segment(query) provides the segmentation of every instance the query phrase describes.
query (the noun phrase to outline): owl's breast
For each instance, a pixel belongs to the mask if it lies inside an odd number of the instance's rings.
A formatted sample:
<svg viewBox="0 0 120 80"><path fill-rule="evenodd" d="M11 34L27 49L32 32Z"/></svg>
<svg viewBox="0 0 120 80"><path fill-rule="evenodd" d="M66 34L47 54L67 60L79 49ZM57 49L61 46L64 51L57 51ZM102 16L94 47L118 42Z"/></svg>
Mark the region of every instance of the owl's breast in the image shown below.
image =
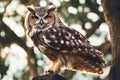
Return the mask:
<svg viewBox="0 0 120 80"><path fill-rule="evenodd" d="M56 41L57 33L54 29L55 28L51 28L43 31L39 31L35 33L34 34L31 38L36 46L37 46L40 51L48 57L49 57L50 60L56 60L57 56L56 52L60 52L57 50L56 49L56 48L58 44L58 42L56 42L57 40ZM59 37L60 39L60 36Z"/></svg>
<svg viewBox="0 0 120 80"><path fill-rule="evenodd" d="M71 37L70 33L66 33L68 32L64 30L66 29L63 29L63 27L53 27L51 28L50 28L43 32L42 39L43 37L43 42L44 42L46 46L47 44L47 47L53 50L61 51L64 50L68 49L71 50L71 46L69 46Z"/></svg>
<svg viewBox="0 0 120 80"><path fill-rule="evenodd" d="M54 51L57 51L55 50L59 51L67 49L71 50L71 48L65 44L69 44L69 40L68 42L67 39L70 40L70 36L71 37L69 34L65 34L62 32L66 32L61 30L62 26L60 29L60 27L56 28L57 27L52 27L50 28L49 28L43 31L37 31L37 32L33 34L32 39L34 43L40 50L41 51L44 53L47 51L45 50L51 50L54 54Z"/></svg>

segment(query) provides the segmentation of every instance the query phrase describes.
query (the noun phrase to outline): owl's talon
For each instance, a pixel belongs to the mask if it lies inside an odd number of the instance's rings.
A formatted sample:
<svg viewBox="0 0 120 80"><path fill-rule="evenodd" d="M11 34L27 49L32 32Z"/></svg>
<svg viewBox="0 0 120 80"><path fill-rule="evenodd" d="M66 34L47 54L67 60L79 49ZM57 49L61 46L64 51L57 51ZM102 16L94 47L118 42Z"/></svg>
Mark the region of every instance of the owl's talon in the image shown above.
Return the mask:
<svg viewBox="0 0 120 80"><path fill-rule="evenodd" d="M45 74L54 74L56 73L50 70L47 71L45 71Z"/></svg>

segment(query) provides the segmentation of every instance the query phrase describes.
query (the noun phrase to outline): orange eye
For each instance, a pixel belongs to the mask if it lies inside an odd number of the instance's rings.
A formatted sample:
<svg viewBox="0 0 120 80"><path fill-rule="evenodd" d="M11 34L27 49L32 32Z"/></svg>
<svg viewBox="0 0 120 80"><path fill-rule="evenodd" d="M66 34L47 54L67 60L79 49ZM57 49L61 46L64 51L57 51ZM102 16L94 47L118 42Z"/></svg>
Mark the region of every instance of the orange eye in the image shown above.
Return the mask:
<svg viewBox="0 0 120 80"><path fill-rule="evenodd" d="M34 20L39 18L37 16L33 14L31 18Z"/></svg>
<svg viewBox="0 0 120 80"><path fill-rule="evenodd" d="M44 18L47 19L45 18L50 18L51 16L49 12Z"/></svg>

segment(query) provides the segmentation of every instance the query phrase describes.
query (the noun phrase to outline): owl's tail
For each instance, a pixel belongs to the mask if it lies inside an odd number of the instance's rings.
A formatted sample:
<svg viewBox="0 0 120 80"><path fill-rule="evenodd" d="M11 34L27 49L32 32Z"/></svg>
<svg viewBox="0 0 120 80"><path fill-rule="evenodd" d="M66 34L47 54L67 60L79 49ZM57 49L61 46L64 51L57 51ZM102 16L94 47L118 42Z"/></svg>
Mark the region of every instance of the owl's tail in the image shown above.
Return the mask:
<svg viewBox="0 0 120 80"><path fill-rule="evenodd" d="M95 73L102 74L103 72L102 68L103 68L105 64L103 58L102 59L103 54L99 51L96 51L96 57L94 58L91 57L91 58L88 56L74 55L65 56L66 60L66 65L65 63L66 68L71 69L69 70L77 71L86 72Z"/></svg>

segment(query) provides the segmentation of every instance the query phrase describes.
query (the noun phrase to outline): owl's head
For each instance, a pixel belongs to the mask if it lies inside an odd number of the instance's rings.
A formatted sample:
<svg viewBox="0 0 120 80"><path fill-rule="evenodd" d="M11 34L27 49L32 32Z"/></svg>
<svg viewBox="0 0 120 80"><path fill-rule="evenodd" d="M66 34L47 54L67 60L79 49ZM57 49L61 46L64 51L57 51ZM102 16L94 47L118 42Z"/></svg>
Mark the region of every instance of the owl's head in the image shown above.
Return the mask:
<svg viewBox="0 0 120 80"><path fill-rule="evenodd" d="M31 29L37 29L41 30L41 31L45 29L54 26L52 25L56 26L54 25L59 22L58 18L59 19L56 12L56 8L53 6L51 7L27 7L28 11L28 15L26 16L25 23L26 28L30 30Z"/></svg>

